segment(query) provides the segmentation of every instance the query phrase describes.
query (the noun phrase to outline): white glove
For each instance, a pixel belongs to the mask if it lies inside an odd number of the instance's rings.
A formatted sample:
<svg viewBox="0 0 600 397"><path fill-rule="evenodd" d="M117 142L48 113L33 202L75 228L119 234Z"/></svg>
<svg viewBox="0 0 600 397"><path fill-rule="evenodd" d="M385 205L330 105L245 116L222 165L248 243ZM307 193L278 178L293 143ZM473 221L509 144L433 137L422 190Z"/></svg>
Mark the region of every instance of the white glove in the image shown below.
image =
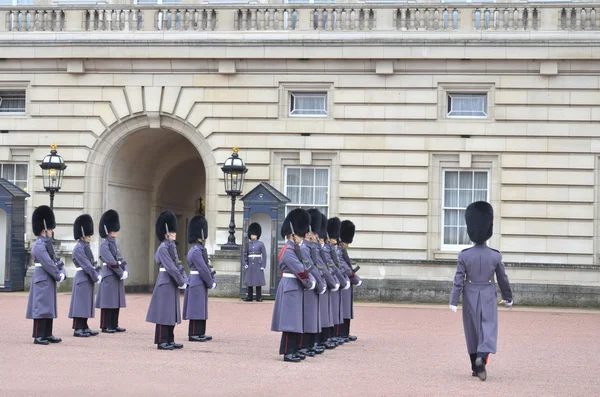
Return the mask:
<svg viewBox="0 0 600 397"><path fill-rule="evenodd" d="M335 288L333 289L332 290L332 291L336 291L339 290L340 284L335 284Z"/></svg>
<svg viewBox="0 0 600 397"><path fill-rule="evenodd" d="M185 290L187 286L187 284L185 284L182 286L177 287L182 290Z"/></svg>
<svg viewBox="0 0 600 397"><path fill-rule="evenodd" d="M321 295L325 293L327 289L326 285L319 293L319 295Z"/></svg>
<svg viewBox="0 0 600 397"><path fill-rule="evenodd" d="M513 306L514 301L503 300L501 301L504 306L509 308Z"/></svg>
<svg viewBox="0 0 600 397"><path fill-rule="evenodd" d="M96 284L100 284L102 280L102 276L100 275L99 274L97 280Z"/></svg>
<svg viewBox="0 0 600 397"><path fill-rule="evenodd" d="M66 277L64 273L60 273L60 278L58 282L60 283L64 281Z"/></svg>
<svg viewBox="0 0 600 397"><path fill-rule="evenodd" d="M316 281L312 281L312 285L309 289L309 290L313 290L314 289L316 285Z"/></svg>
<svg viewBox="0 0 600 397"><path fill-rule="evenodd" d="M217 285L214 281L211 288L212 289L216 288Z"/></svg>
<svg viewBox="0 0 600 397"><path fill-rule="evenodd" d="M263 271L264 271L264 267L261 267L260 270Z"/></svg>
<svg viewBox="0 0 600 397"><path fill-rule="evenodd" d="M449 307L453 312L457 312L457 306L449 305Z"/></svg>
<svg viewBox="0 0 600 397"><path fill-rule="evenodd" d="M124 271L123 274L123 275L120 280L124 280L128 278L128 271Z"/></svg>
<svg viewBox="0 0 600 397"><path fill-rule="evenodd" d="M342 289L346 290L346 289L350 288L351 284L350 285L350 281L347 281L345 287Z"/></svg>
<svg viewBox="0 0 600 397"><path fill-rule="evenodd" d="M250 266L246 265L244 267L245 269L249 269L247 268Z"/></svg>
<svg viewBox="0 0 600 397"><path fill-rule="evenodd" d="M358 287L359 286L362 284L362 280L360 280L357 284L356 286Z"/></svg>

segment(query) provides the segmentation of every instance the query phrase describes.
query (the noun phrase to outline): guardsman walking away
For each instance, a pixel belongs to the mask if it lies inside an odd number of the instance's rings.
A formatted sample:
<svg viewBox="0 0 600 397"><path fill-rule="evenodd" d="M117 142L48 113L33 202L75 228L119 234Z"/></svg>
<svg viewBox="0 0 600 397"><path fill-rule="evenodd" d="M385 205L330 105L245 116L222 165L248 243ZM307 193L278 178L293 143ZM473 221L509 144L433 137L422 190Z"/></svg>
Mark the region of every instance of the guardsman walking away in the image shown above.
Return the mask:
<svg viewBox="0 0 600 397"><path fill-rule="evenodd" d="M490 354L496 354L498 329L498 308L496 287L494 277L495 276L500 287L503 304L508 307L512 307L513 301L511 288L502 259L502 254L498 251L488 247L485 242L493 235L493 208L488 202L478 201L469 205L465 212L465 220L469 237L475 245L460 252L457 261L457 269L450 298L450 309L456 313L461 293L463 297L463 324L468 353L470 357L473 376L477 376L484 382L487 377L486 365Z"/></svg>
<svg viewBox="0 0 600 397"><path fill-rule="evenodd" d="M350 341L348 338L343 336L344 320L344 315L345 311L349 311L348 295L344 292L351 288L351 284L350 279L346 275L344 266L339 259L337 249L340 236L341 220L336 217L328 219L327 226L328 242L324 247L325 252L329 255L334 266L332 270L340 282L339 299L339 306L334 307L334 341L339 344L343 344Z"/></svg>
<svg viewBox="0 0 600 397"><path fill-rule="evenodd" d="M250 239L247 243L242 258L242 263L245 269L245 283L247 286L247 297L243 300L248 302L253 300L253 287L256 287L256 302L262 302L262 286L266 285L264 272L267 262L267 256L265 246L260 240L262 228L258 223L255 222L249 225L247 233Z"/></svg>
<svg viewBox="0 0 600 397"><path fill-rule="evenodd" d="M325 260L325 257L321 246L320 237L324 235L323 229L323 220L327 218L317 209L313 208L308 211L311 216L312 240L309 244L311 252L311 256L319 271L321 277L326 285L325 292L319 296L319 311L321 327L321 331L316 338L317 346L326 349L332 349L338 346L329 339L333 336L333 321L330 295L331 291L338 291L339 287L339 282L332 276Z"/></svg>
<svg viewBox="0 0 600 397"><path fill-rule="evenodd" d="M352 243L355 232L355 226L350 220L345 220L341 222L340 235L340 240L337 251L338 253L338 259L350 281L352 287L342 291L342 295L345 295L344 318L344 323L342 328L341 326L342 336L350 341L356 341L358 337L350 335L350 323L353 318L353 302L354 300L353 287L362 285L362 281L353 268L352 269L352 264L347 252L347 247Z"/></svg>
<svg viewBox="0 0 600 397"><path fill-rule="evenodd" d="M101 217L99 224L99 233L103 240L100 246L99 257L103 265L101 273L102 281L99 285L96 301L96 308L101 308L100 326L103 333L108 333L125 332L127 329L119 327L119 320L120 308L126 308L126 302L124 281L129 276L127 263L123 257L116 241L120 227L119 215L115 210L109 209Z"/></svg>
<svg viewBox="0 0 600 397"><path fill-rule="evenodd" d="M161 213L157 220L155 228L157 238L161 242L154 256L155 261L159 266L159 271L147 314L146 321L156 324L154 342L159 350L170 350L183 348L183 344L174 343L174 326L181 323L180 295L179 290L186 289L187 279L180 269L177 263L176 248L174 242L177 236L178 226L177 218L172 212L167 210Z"/></svg>
<svg viewBox="0 0 600 397"><path fill-rule="evenodd" d="M277 290L272 320L271 330L275 332L282 332L279 354L284 355L284 361L297 362L305 358L305 354L299 353L302 335L304 331L303 322L303 295L305 289L310 291L315 288L316 283L309 278L309 269L303 261L303 257L300 248L304 235L308 232L310 221L310 216L307 211L297 208L289 212L282 225L281 236L287 241L277 256L282 275Z"/></svg>
<svg viewBox="0 0 600 397"><path fill-rule="evenodd" d="M62 260L55 261L48 251L47 244L52 237L56 225L54 213L48 206L40 206L33 211L32 218L32 225L33 233L37 238L32 249L32 258L35 266L30 289L26 315L26 319L33 319L33 332L34 344L48 345L50 343L60 343L61 339L53 335L53 319L57 317L57 284L66 279L66 271Z"/></svg>
<svg viewBox="0 0 600 397"><path fill-rule="evenodd" d="M88 318L94 318L95 311L94 304L94 286L102 281L102 276L98 273L100 269L95 261L90 247L91 237L94 233L94 226L93 221L90 215L84 214L76 218L73 227L73 235L77 243L72 252L72 256L76 269L76 273L74 277L70 307L68 317L73 319L74 337L86 337L99 335L97 331L93 331L88 327Z"/></svg>
<svg viewBox="0 0 600 397"><path fill-rule="evenodd" d="M190 275L188 281L188 286L185 291L183 307L183 320L189 320L189 332L188 330L189 341L196 342L203 342L212 340L212 337L206 335L206 321L208 317L208 290L216 287L216 283L206 262L204 253L206 240L208 233L208 226L207 221L204 216L198 215L190 220L188 227L188 241L192 246L188 253L187 258L190 269Z"/></svg>

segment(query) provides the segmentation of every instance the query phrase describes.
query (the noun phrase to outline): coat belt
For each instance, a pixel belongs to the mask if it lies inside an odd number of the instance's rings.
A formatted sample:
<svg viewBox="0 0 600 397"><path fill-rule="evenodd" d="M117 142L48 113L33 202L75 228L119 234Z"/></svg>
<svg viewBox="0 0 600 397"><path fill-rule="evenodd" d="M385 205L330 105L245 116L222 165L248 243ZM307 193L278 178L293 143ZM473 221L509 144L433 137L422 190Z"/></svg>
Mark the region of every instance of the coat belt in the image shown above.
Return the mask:
<svg viewBox="0 0 600 397"><path fill-rule="evenodd" d="M159 272L164 272L167 270L164 268L159 268Z"/></svg>
<svg viewBox="0 0 600 397"><path fill-rule="evenodd" d="M289 273L282 273L282 277L287 278L295 278L297 277L293 274Z"/></svg>
<svg viewBox="0 0 600 397"><path fill-rule="evenodd" d="M198 271L192 270L190 271L190 275L198 275L199 273Z"/></svg>
<svg viewBox="0 0 600 397"><path fill-rule="evenodd" d="M42 267L42 264L40 263L34 263L35 267Z"/></svg>
<svg viewBox="0 0 600 397"><path fill-rule="evenodd" d="M262 255L260 254L251 254L247 256L251 258L258 257L262 257Z"/></svg>
<svg viewBox="0 0 600 397"><path fill-rule="evenodd" d="M78 271L82 271L83 269L79 267L76 267L75 271L77 272Z"/></svg>

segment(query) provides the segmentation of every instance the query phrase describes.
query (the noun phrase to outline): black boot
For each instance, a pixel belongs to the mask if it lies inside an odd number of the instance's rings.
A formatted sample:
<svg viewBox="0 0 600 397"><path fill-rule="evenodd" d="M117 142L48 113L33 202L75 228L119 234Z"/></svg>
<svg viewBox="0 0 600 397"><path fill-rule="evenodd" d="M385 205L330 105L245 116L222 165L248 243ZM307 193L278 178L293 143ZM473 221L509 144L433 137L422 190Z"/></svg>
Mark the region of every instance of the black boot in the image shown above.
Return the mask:
<svg viewBox="0 0 600 397"><path fill-rule="evenodd" d="M477 356L477 354L475 353L471 354L469 354L471 363L472 372L472 376L477 376L477 372L476 370L475 363Z"/></svg>
<svg viewBox="0 0 600 397"><path fill-rule="evenodd" d="M252 287L247 287L247 297L244 299L243 300L247 302L251 302L253 299L253 291Z"/></svg>
<svg viewBox="0 0 600 397"><path fill-rule="evenodd" d="M52 335L50 336L45 338L48 342L53 343L58 343L62 342L62 339Z"/></svg>
<svg viewBox="0 0 600 397"><path fill-rule="evenodd" d="M91 335L89 336L97 336L99 332L95 331L92 330L88 328L83 331L87 333Z"/></svg>
<svg viewBox="0 0 600 397"><path fill-rule="evenodd" d="M92 336L88 333L84 331L86 330L81 329L76 329L74 332L74 337L87 337Z"/></svg>
<svg viewBox="0 0 600 397"><path fill-rule="evenodd" d="M261 286L257 286L256 289L256 301L258 302L262 302L262 291Z"/></svg>
<svg viewBox="0 0 600 397"><path fill-rule="evenodd" d="M301 360L302 359L298 356L294 354L291 353L289 354L284 355L284 361L291 362L300 362Z"/></svg>
<svg viewBox="0 0 600 397"><path fill-rule="evenodd" d="M487 377L486 366L486 358L479 355L478 356L475 361L475 363L476 371L477 375L481 381L485 381Z"/></svg>
<svg viewBox="0 0 600 397"><path fill-rule="evenodd" d="M47 345L49 345L49 341L45 340L44 338L38 337L36 338L34 338L34 344Z"/></svg>
<svg viewBox="0 0 600 397"><path fill-rule="evenodd" d="M174 350L174 347L168 343L161 343L157 345L157 349L160 350Z"/></svg>

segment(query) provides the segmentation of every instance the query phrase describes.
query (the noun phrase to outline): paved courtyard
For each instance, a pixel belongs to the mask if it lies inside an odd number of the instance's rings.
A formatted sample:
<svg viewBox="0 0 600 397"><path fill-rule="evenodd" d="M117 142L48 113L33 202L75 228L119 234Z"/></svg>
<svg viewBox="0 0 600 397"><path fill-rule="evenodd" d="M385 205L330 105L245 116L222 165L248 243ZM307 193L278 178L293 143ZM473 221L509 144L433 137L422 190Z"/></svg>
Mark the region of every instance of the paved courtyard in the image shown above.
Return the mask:
<svg viewBox="0 0 600 397"><path fill-rule="evenodd" d="M84 338L72 338L71 322L67 317L70 295L59 294L59 318L55 323L55 335L63 338L63 344L47 346L32 345L30 321L25 319L27 293L2 293L0 297L0 352L0 396L76 396L164 396L301 396L544 396L596 396L600 387L600 311L517 308L501 311L499 353L491 357L486 383L472 377L462 332L461 313L452 313L447 306L356 304L352 331L359 340L300 363L284 363L278 354L279 334L270 332L272 302L246 303L238 300L210 298L208 332L215 340L205 343L187 343L187 321L175 329L176 341L186 344L181 351L157 351L153 343L154 325L144 322L150 294L127 295L128 308L122 310L120 325L127 328L127 333ZM97 318L89 323L97 330Z"/></svg>

